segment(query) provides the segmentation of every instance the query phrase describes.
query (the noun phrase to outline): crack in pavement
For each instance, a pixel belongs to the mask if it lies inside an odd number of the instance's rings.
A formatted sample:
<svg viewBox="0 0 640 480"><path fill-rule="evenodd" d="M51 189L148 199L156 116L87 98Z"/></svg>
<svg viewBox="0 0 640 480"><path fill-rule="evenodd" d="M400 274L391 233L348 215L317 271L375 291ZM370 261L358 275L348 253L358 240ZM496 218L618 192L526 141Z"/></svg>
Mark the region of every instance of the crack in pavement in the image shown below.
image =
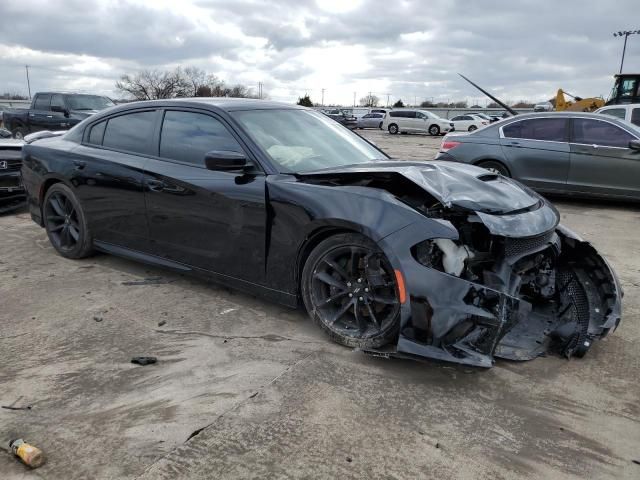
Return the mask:
<svg viewBox="0 0 640 480"><path fill-rule="evenodd" d="M282 335L271 334L251 336L249 335L245 336L241 335L222 335L212 334L204 332L194 331L166 330L162 330L156 329L155 332L164 334L187 335L192 335L205 336L213 338L229 340L238 339L261 339L274 342L285 341L289 341L307 344L320 344L324 345L326 343L321 341L305 340L281 336Z"/></svg>

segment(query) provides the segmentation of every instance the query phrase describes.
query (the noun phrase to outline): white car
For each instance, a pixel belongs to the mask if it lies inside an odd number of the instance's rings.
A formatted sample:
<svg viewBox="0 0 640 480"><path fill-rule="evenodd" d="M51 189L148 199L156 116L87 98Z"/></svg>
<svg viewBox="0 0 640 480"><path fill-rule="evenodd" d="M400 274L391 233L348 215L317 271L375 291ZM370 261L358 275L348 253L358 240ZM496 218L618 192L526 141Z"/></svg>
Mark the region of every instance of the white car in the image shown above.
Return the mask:
<svg viewBox="0 0 640 480"><path fill-rule="evenodd" d="M640 104L636 103L637 104L624 104L604 106L594 112L613 116L625 120L637 126L640 126Z"/></svg>
<svg viewBox="0 0 640 480"><path fill-rule="evenodd" d="M401 109L390 111L385 117L383 123L382 128L388 130L389 134L406 133L428 133L433 136L444 134L454 130L454 125L450 120L444 119L426 110L420 110Z"/></svg>
<svg viewBox="0 0 640 480"><path fill-rule="evenodd" d="M491 121L484 119L478 115L472 114L466 114L464 115L459 115L450 119L453 123L456 131L467 131L471 132L483 127L489 124Z"/></svg>

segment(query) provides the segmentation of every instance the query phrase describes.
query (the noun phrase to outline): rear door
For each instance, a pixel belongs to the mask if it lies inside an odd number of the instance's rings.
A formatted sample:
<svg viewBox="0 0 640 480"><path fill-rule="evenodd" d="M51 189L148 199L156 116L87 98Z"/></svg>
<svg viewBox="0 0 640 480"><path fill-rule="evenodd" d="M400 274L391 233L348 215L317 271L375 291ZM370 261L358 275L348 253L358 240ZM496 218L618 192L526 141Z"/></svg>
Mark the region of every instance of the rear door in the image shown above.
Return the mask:
<svg viewBox="0 0 640 480"><path fill-rule="evenodd" d="M71 177L87 218L90 230L96 240L144 252L150 252L143 184L143 167L152 151L152 138L157 127L158 111L151 109L122 113L89 126L85 130L82 144L72 151L73 172Z"/></svg>
<svg viewBox="0 0 640 480"><path fill-rule="evenodd" d="M210 112L190 109L167 109L164 113L156 156L147 163L145 175L147 212L150 231L156 255L169 260L205 269L217 273L258 283L264 282L266 219L265 174L207 170L204 163L205 153L215 150L245 152L240 139L223 119Z"/></svg>
<svg viewBox="0 0 640 480"><path fill-rule="evenodd" d="M521 120L512 122L500 128L500 141L504 155L508 160L512 176L535 188L563 191L566 187L569 169L570 148L568 142L569 121L567 117L543 117Z"/></svg>
<svg viewBox="0 0 640 480"><path fill-rule="evenodd" d="M569 186L576 191L590 194L611 195L640 198L640 152L629 148L629 142L637 138L634 134L613 123L604 120L585 118L574 118L572 122L571 147L571 163L568 181Z"/></svg>
<svg viewBox="0 0 640 480"><path fill-rule="evenodd" d="M33 107L28 114L30 131L35 132L48 129L53 118L52 112L50 110L51 94L40 93L35 95Z"/></svg>

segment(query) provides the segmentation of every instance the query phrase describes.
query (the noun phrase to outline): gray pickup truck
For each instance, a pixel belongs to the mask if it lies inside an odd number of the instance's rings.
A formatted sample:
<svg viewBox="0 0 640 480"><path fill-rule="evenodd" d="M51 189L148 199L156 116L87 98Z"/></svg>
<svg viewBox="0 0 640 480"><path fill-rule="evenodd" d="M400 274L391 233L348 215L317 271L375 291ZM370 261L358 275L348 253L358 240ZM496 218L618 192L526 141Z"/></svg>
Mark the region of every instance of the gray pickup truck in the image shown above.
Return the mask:
<svg viewBox="0 0 640 480"><path fill-rule="evenodd" d="M27 134L43 130L67 130L94 113L114 105L113 101L104 96L85 94L50 92L39 92L34 95L30 109L19 109L5 110L2 114L4 127L11 131L14 138L23 139Z"/></svg>

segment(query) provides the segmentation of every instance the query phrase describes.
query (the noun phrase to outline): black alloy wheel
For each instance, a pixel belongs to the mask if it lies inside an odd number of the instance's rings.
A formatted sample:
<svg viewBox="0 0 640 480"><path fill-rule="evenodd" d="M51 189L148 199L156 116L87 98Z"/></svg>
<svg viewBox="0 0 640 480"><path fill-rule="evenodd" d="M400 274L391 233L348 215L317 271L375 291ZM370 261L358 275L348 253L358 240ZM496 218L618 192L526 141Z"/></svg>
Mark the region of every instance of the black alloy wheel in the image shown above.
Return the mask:
<svg viewBox="0 0 640 480"><path fill-rule="evenodd" d="M337 342L350 347L375 348L390 342L397 334L399 320L400 304L394 271L382 251L369 239L359 234L342 234L330 238L319 244L308 259L303 272L302 285L304 303L312 319Z"/></svg>
<svg viewBox="0 0 640 480"><path fill-rule="evenodd" d="M472 125L468 127L468 131L471 132L472 132L476 130L477 130L477 126L473 125Z"/></svg>
<svg viewBox="0 0 640 480"><path fill-rule="evenodd" d="M51 243L58 253L68 258L81 258L89 255L92 251L92 244L83 213L79 204L70 188L63 184L55 184L48 190L44 200L43 211L45 227Z"/></svg>

